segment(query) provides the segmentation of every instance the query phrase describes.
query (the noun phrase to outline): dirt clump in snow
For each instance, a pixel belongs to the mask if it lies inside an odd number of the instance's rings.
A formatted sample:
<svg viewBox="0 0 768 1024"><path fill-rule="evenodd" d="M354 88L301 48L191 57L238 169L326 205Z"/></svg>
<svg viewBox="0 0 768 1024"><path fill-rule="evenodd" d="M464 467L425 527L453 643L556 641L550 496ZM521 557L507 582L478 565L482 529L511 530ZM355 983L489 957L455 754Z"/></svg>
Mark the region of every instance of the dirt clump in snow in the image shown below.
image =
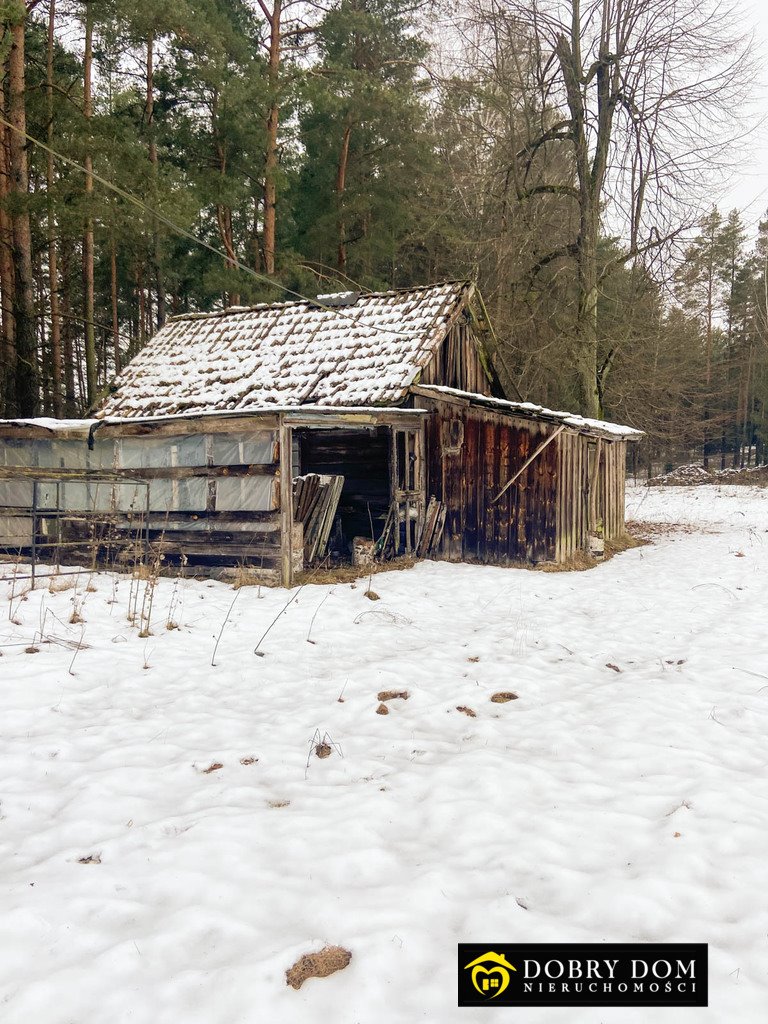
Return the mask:
<svg viewBox="0 0 768 1024"><path fill-rule="evenodd" d="M375 712L380 715L388 715L389 711L388 707L384 703L380 703Z"/></svg>
<svg viewBox="0 0 768 1024"><path fill-rule="evenodd" d="M215 762L211 764L206 768L200 770L204 774L209 774L222 768L223 768L223 764L219 762Z"/></svg>
<svg viewBox="0 0 768 1024"><path fill-rule="evenodd" d="M314 977L321 978L326 977L346 967L350 963L352 953L340 946L326 946L320 952L302 955L292 967L286 970L286 983L296 990L300 989L303 983L308 979Z"/></svg>
<svg viewBox="0 0 768 1024"><path fill-rule="evenodd" d="M380 702L391 701L389 700L400 699L406 700L409 698L409 694L407 690L387 690L385 691L380 691L377 698Z"/></svg>
<svg viewBox="0 0 768 1024"><path fill-rule="evenodd" d="M491 696L490 700L495 703L504 703L518 699L518 695L511 691L500 691Z"/></svg>
<svg viewBox="0 0 768 1024"><path fill-rule="evenodd" d="M456 710L470 717L476 718L476 712L468 706L457 706Z"/></svg>

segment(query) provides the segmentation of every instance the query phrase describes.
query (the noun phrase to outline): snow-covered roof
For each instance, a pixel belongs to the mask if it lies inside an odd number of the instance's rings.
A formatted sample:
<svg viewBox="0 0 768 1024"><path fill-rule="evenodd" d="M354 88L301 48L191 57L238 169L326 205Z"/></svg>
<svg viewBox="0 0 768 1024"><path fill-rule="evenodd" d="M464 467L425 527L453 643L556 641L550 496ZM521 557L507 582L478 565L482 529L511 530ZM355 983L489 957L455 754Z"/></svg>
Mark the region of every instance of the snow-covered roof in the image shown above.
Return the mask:
<svg viewBox="0 0 768 1024"><path fill-rule="evenodd" d="M418 391L458 398L474 403L501 409L524 417L559 423L581 432L627 440L638 440L644 436L644 432L635 428L606 421L588 418L572 413L551 410L529 402L515 402L467 392L452 388L438 385L420 385Z"/></svg>
<svg viewBox="0 0 768 1024"><path fill-rule="evenodd" d="M100 418L68 419L58 420L46 417L0 419L0 436L31 435L43 439L55 435L60 439L87 439L90 432L106 426L157 427L179 423L185 426L190 422L200 423L200 431L205 431L207 422L241 418L243 415L250 416L285 414L288 422L300 420L308 415L327 417L335 423L339 416L352 415L375 415L388 421L407 420L427 416L427 411L408 407L354 406L334 406L306 404L299 406L293 405L266 405L248 410L246 414L236 411L208 411L201 413L180 413L165 415L136 417L104 416Z"/></svg>
<svg viewBox="0 0 768 1024"><path fill-rule="evenodd" d="M234 411L247 412L287 406L378 406L399 403L443 339L454 317L472 292L468 282L452 282L433 286L361 295L349 292L308 301L265 304L208 314L191 314L173 318L128 365L117 380L115 392L103 402L98 415L124 418Z"/></svg>

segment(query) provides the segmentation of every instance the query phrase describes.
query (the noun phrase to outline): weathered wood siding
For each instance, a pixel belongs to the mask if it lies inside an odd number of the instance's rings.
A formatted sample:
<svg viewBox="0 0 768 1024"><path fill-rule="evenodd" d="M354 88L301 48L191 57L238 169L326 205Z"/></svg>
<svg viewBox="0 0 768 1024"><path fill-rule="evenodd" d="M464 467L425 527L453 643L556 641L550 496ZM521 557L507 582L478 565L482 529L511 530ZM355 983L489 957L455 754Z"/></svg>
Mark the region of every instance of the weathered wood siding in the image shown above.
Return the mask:
<svg viewBox="0 0 768 1024"><path fill-rule="evenodd" d="M447 510L441 555L448 560L503 564L524 561L536 562L554 560L556 546L557 448L555 443L546 447L498 501L494 500L510 478L556 428L549 424L519 419L471 406L436 402L427 424L428 493L445 502Z"/></svg>
<svg viewBox="0 0 768 1024"><path fill-rule="evenodd" d="M558 480L557 507L557 540L555 558L556 562L564 562L587 546L587 520L588 510L587 497L588 463L586 438L574 432L566 431L561 434L557 442L558 456L557 476Z"/></svg>
<svg viewBox="0 0 768 1024"><path fill-rule="evenodd" d="M609 540L622 536L625 530L626 445L626 441L604 442L600 479L602 491L601 502L605 538Z"/></svg>
<svg viewBox="0 0 768 1024"><path fill-rule="evenodd" d="M558 562L566 561L577 552L589 549L589 532L597 532L601 524L604 539L611 540L624 535L625 525L626 441L599 439L568 431L558 438L557 474L558 482L557 507L557 537L556 558ZM590 498L593 478L596 486L594 501ZM597 458L599 462L595 472L594 462Z"/></svg>
<svg viewBox="0 0 768 1024"><path fill-rule="evenodd" d="M480 355L480 348L469 320L463 316L449 331L444 341L423 370L419 379L419 384L447 386L480 395L491 395L491 385Z"/></svg>

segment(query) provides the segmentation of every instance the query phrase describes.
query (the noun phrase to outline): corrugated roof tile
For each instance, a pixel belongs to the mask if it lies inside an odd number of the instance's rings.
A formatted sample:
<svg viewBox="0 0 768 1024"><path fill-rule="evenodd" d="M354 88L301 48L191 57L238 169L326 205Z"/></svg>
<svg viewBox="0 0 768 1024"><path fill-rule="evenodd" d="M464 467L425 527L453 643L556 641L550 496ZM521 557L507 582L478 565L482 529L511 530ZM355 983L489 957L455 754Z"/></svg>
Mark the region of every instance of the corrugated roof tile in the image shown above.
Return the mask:
<svg viewBox="0 0 768 1024"><path fill-rule="evenodd" d="M212 314L192 314L172 319L129 364L117 380L116 391L104 401L99 416L139 417L222 411L308 404L334 406L395 404L401 400L428 357L444 337L447 324L463 300L468 288L467 282L452 282L435 286L362 295L352 304L325 308L313 302L295 302L240 308Z"/></svg>

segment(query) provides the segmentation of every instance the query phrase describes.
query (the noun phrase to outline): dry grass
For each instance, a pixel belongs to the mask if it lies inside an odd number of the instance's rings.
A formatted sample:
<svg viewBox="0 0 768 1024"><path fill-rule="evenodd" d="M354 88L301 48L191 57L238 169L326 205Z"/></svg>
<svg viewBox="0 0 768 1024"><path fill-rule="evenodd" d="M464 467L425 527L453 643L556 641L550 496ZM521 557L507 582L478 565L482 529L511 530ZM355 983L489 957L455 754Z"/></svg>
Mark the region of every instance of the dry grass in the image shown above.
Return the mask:
<svg viewBox="0 0 768 1024"><path fill-rule="evenodd" d="M641 544L652 544L656 538L669 536L675 534L713 533L717 531L688 523L661 522L637 520L628 524L631 528L635 537L639 539Z"/></svg>
<svg viewBox="0 0 768 1024"><path fill-rule="evenodd" d="M404 556L387 562L375 563L370 566L362 567L350 565L344 565L305 570L295 575L294 580L294 585L349 583L367 579L372 575L384 572L407 570L412 568L420 560L411 556Z"/></svg>
<svg viewBox="0 0 768 1024"><path fill-rule="evenodd" d="M48 589L50 593L58 593L67 591L76 588L78 576L62 577L54 575L50 577L48 584Z"/></svg>
<svg viewBox="0 0 768 1024"><path fill-rule="evenodd" d="M648 541L641 537L627 532L620 537L605 542L606 555L605 557L609 558L624 551L646 545Z"/></svg>
<svg viewBox="0 0 768 1024"><path fill-rule="evenodd" d="M306 954L299 958L293 966L286 971L286 983L297 991L308 978L321 978L326 977L346 967L350 962L352 955L348 950L338 946L328 946L316 953Z"/></svg>
<svg viewBox="0 0 768 1024"><path fill-rule="evenodd" d="M585 551L577 551L564 562L545 562L533 564L527 563L518 563L515 567L543 572L566 572L583 571L594 568L602 562L605 558L597 560Z"/></svg>
<svg viewBox="0 0 768 1024"><path fill-rule="evenodd" d="M650 541L644 537L626 533L620 537L605 541L605 555L600 559L595 558L585 551L577 551L568 559L561 563L539 563L535 565L523 564L519 567L545 572L580 572L594 568L622 552L648 544Z"/></svg>

